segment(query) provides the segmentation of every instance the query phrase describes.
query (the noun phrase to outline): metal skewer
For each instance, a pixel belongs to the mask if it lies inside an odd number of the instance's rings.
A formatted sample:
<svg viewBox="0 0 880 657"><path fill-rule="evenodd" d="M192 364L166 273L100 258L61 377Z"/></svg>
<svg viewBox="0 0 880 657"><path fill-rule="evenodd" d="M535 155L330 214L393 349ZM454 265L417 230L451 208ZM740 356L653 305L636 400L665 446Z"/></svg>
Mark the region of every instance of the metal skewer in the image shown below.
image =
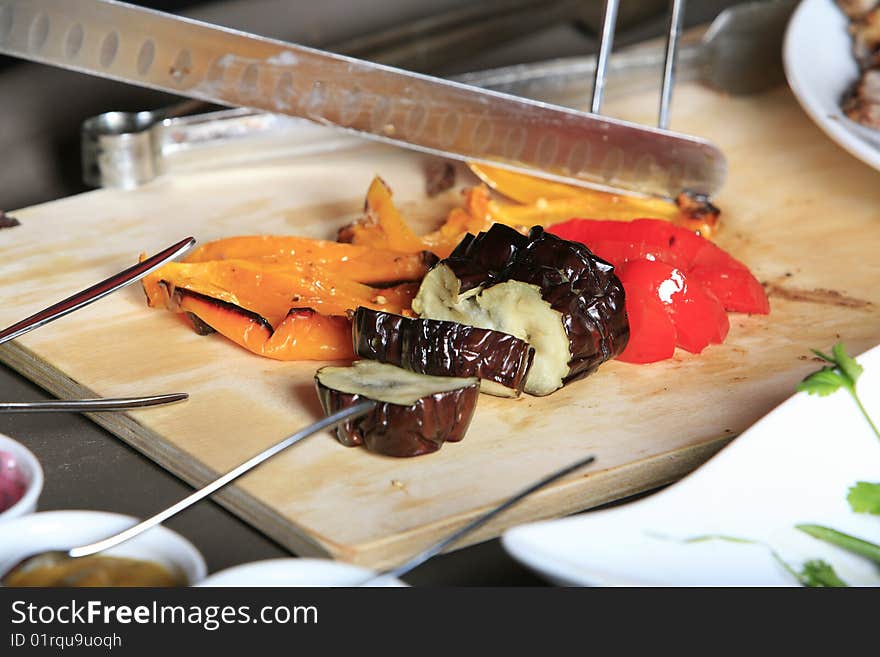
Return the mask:
<svg viewBox="0 0 880 657"><path fill-rule="evenodd" d="M580 459L542 478L471 521L456 531L429 546L400 565L373 575L354 586L367 586L384 578L399 578L456 543L464 537L487 523L495 517L534 493L554 482L594 462L596 457L592 455Z"/></svg>
<svg viewBox="0 0 880 657"><path fill-rule="evenodd" d="M606 0L601 38L595 71L594 78L590 111L595 114L600 113L606 82L606 74L609 56L612 50L619 0Z"/></svg>
<svg viewBox="0 0 880 657"><path fill-rule="evenodd" d="M135 537L209 496L221 488L280 452L316 433L335 426L345 421L364 415L375 407L376 402L367 400L332 414L277 442L168 508L133 526L104 539L64 550L47 551L27 556L0 574L0 583L6 581L9 576L20 569L28 569L49 563L89 556L114 547Z"/></svg>
<svg viewBox="0 0 880 657"><path fill-rule="evenodd" d="M663 78L661 90L660 105L658 120L658 127L662 129L668 129L670 106L674 81L677 49L682 29L685 5L685 0L671 0L671 4L665 57Z"/></svg>

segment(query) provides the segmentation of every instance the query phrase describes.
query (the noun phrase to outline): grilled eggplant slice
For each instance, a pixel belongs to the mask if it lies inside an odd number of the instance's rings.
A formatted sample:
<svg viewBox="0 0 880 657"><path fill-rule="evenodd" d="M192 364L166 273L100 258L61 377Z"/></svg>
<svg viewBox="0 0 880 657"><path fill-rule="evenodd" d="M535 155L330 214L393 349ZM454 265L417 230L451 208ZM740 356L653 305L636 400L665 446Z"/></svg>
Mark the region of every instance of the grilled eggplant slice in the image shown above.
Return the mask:
<svg viewBox="0 0 880 657"><path fill-rule="evenodd" d="M436 265L424 278L412 307L421 317L445 320L508 333L529 343L535 350L534 360L526 378L525 391L535 395L546 395L572 381L585 377L625 348L629 334L623 287L609 263L597 257L583 244L561 239L534 226L526 237L508 226L495 224L486 232L465 237L449 257Z"/></svg>
<svg viewBox="0 0 880 657"><path fill-rule="evenodd" d="M416 456L437 451L444 442L458 442L464 437L476 407L480 384L479 379L427 376L375 361L361 360L348 367L327 366L318 370L315 378L318 395L325 413L330 414L368 399L377 401L376 407L367 415L340 425L336 431L337 439L345 446L363 446L370 451L388 456L403 457Z"/></svg>
<svg viewBox="0 0 880 657"><path fill-rule="evenodd" d="M523 340L502 332L446 321L411 318L361 307L356 310L353 319L353 340L355 352L359 357L391 364L421 374L449 377L477 377L481 379L481 391L501 397L515 397L521 394L535 351Z"/></svg>

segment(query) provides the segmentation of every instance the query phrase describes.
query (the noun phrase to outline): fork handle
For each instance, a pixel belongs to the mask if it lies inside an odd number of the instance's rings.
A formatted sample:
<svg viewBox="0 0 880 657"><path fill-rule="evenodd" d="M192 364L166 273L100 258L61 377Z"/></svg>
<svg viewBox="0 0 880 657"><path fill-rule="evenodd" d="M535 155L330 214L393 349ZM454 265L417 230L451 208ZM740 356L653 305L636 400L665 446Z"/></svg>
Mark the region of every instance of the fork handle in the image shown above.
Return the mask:
<svg viewBox="0 0 880 657"><path fill-rule="evenodd" d="M0 403L0 413L66 412L90 412L119 411L154 406L182 401L188 398L187 393L173 393L160 395L120 398L108 398L73 400L52 400L28 402L6 402Z"/></svg>
<svg viewBox="0 0 880 657"><path fill-rule="evenodd" d="M195 243L195 238L188 237L151 257L80 292L46 308L27 318L0 331L0 345L6 342L17 338L26 333L88 305L142 278L169 261L188 251Z"/></svg>

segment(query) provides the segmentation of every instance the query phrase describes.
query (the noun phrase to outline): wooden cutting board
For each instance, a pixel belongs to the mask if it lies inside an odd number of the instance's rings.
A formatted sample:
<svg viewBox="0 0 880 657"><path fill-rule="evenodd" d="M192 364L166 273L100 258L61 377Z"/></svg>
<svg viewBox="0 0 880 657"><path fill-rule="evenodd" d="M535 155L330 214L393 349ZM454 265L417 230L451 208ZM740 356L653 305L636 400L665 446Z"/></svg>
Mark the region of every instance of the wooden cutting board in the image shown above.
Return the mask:
<svg viewBox="0 0 880 657"><path fill-rule="evenodd" d="M330 435L319 435L274 459L219 496L225 506L299 555L323 554L376 567L395 563L547 472L589 452L598 456L595 467L541 492L470 538L479 542L516 523L567 514L671 482L690 471L787 396L801 377L818 366L808 352L842 339L854 353L880 342L880 176L832 144L803 114L786 89L747 99L728 98L692 85L677 89L674 128L714 139L729 157L730 179L716 203L723 209L724 228L717 242L751 267L771 294L770 317L732 316L728 342L695 356L679 351L673 360L648 366L609 363L593 376L548 397L504 400L483 396L466 440L416 459L391 459L338 445ZM236 234L288 233L327 238L358 213L371 177L378 172L391 185L407 216L426 230L457 200L455 191L429 201L424 194L423 157L372 143L310 157L267 160L244 167L169 177L134 191L98 191L14 212L23 225L0 233L0 325L7 325L134 262L141 251L152 253L190 234L203 241ZM200 483L320 416L311 378L318 363L278 363L253 356L218 336L198 337L171 313L146 308L142 292L134 286L0 349L1 360L57 395L70 397L187 391L192 398L183 404L131 413L94 416L94 420L187 481ZM649 124L653 118L656 97L649 91L620 101L612 111Z"/></svg>

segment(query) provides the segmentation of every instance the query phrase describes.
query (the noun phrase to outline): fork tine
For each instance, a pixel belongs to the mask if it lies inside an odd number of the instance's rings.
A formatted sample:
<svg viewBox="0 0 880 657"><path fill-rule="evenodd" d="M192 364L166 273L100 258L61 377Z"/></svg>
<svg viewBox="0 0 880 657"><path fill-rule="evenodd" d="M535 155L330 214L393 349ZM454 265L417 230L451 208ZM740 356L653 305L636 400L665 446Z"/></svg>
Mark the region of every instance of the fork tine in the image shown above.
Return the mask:
<svg viewBox="0 0 880 657"><path fill-rule="evenodd" d="M590 111L595 114L600 113L606 81L607 64L612 50L619 0L606 0L605 5L602 31L594 76Z"/></svg>
<svg viewBox="0 0 880 657"><path fill-rule="evenodd" d="M658 127L662 129L668 128L672 92L674 81L677 48L682 28L685 5L685 0L671 0L665 59L658 120Z"/></svg>

